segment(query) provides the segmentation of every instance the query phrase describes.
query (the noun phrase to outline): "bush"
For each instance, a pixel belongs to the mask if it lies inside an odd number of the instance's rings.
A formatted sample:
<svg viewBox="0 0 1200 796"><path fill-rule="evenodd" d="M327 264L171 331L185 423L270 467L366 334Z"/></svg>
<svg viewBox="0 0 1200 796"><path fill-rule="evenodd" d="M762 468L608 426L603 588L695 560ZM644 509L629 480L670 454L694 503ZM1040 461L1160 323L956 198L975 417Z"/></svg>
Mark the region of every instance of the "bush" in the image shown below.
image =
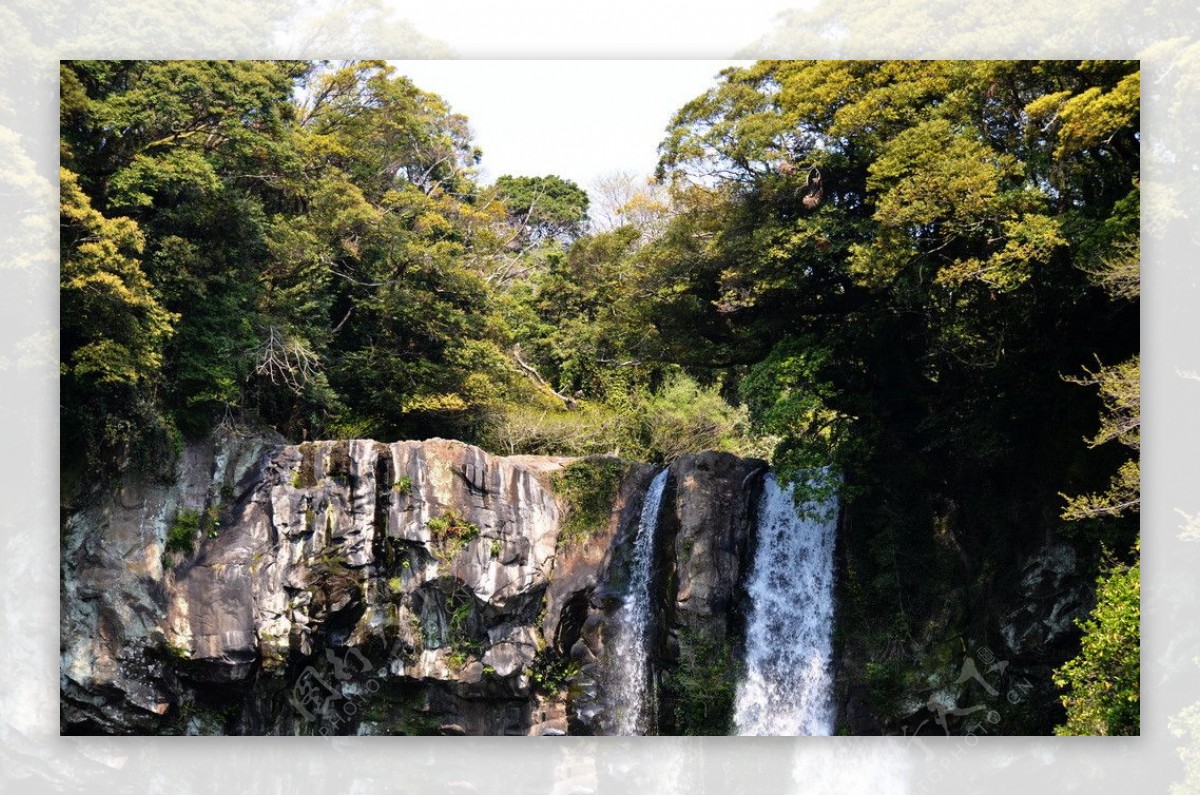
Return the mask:
<svg viewBox="0 0 1200 796"><path fill-rule="evenodd" d="M449 597L446 607L449 612L447 624L443 629L444 634L443 643L450 648L446 656L446 662L452 669L461 670L470 659L482 657L485 648L482 640L476 637L475 614L475 600L469 593L457 592Z"/></svg>
<svg viewBox="0 0 1200 796"><path fill-rule="evenodd" d="M649 459L668 463L685 454L707 450L722 451L742 455L766 457L774 440L765 441L751 436L748 410L744 406L734 407L722 398L717 389L702 387L686 374L676 373L668 378L659 391L649 397L642 408L640 421L644 429Z"/></svg>
<svg viewBox="0 0 1200 796"><path fill-rule="evenodd" d="M613 457L591 457L567 466L553 477L554 487L565 503L566 512L559 541L565 546L578 542L607 526L618 488L629 468L628 463Z"/></svg>
<svg viewBox="0 0 1200 796"><path fill-rule="evenodd" d="M490 413L481 442L485 448L510 455L518 454L584 456L610 452L633 445L631 418L600 404L581 400L572 408L544 408L526 405L506 405Z"/></svg>
<svg viewBox="0 0 1200 796"><path fill-rule="evenodd" d="M192 551L201 526L201 512L193 509L180 509L172 521L167 532L164 548L165 552L187 554Z"/></svg>
<svg viewBox="0 0 1200 796"><path fill-rule="evenodd" d="M557 695L568 686L570 680L580 672L581 666L579 662L563 656L550 647L545 647L537 652L530 671L530 675L536 689L544 694Z"/></svg>
<svg viewBox="0 0 1200 796"><path fill-rule="evenodd" d="M433 552L440 561L448 562L458 555L467 544L479 536L479 529L476 524L467 522L463 515L454 509L448 509L444 515L429 519L426 526L431 530Z"/></svg>
<svg viewBox="0 0 1200 796"><path fill-rule="evenodd" d="M1068 689L1062 700L1067 712L1067 722L1054 730L1059 735L1137 735L1140 731L1140 564L1136 560L1132 565L1116 564L1099 578L1097 590L1097 605L1088 619L1078 623L1084 632L1080 654L1055 671L1054 680L1058 687ZM1140 544L1134 551L1140 554Z"/></svg>

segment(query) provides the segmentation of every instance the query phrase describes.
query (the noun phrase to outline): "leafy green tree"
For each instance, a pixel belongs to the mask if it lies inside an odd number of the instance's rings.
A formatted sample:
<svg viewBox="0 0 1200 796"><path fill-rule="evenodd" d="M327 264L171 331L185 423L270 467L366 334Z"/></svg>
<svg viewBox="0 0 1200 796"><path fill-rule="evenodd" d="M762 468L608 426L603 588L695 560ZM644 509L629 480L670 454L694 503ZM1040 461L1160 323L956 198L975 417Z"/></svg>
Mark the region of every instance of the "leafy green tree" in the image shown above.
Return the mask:
<svg viewBox="0 0 1200 796"><path fill-rule="evenodd" d="M587 192L571 181L554 175L542 177L517 177L505 174L496 180L496 192L520 234L519 241L532 242L554 240L567 245L580 236L588 223L589 198Z"/></svg>
<svg viewBox="0 0 1200 796"><path fill-rule="evenodd" d="M65 168L60 169L61 212L61 331L64 420L63 439L67 447L83 442L85 457L93 465L105 454L126 460L138 438L138 427L146 420L148 398L161 381L164 347L179 317L167 311L157 299L140 263L146 240L135 222L127 217L106 218L94 208L80 187L77 175Z"/></svg>
<svg viewBox="0 0 1200 796"><path fill-rule="evenodd" d="M474 182L479 152L470 142L466 119L380 62L325 63L188 61L79 62L63 64L63 162L78 172L80 189L100 212L122 212L136 223L145 241L140 262L155 297L173 316L173 334L162 348L160 389L149 400L189 434L202 434L222 419L258 418L293 436L377 434L383 436L474 435L484 411L521 382L504 352L508 334L495 309L486 276L508 233L505 208Z"/></svg>
<svg viewBox="0 0 1200 796"><path fill-rule="evenodd" d="M757 367L749 388L775 384L760 365L781 338L802 339L824 365L806 383L822 386L799 404L853 419L854 435L876 450L926 451L971 484L1002 461L1017 463L1026 439L1069 441L1063 430L1080 428L1086 402L1067 395L1057 377L1095 355L1127 357L1136 314L1129 303L1113 301L1088 283L1093 251L1123 220L1137 169L1137 113L1128 102L1137 67L1128 63L787 61L726 71L720 84L679 111L664 144L659 174L689 189L697 211L681 210L657 249L663 275L654 323L681 351L676 358L709 367ZM1088 321L1099 313L1116 321L1100 334ZM782 444L793 447L812 435L792 434ZM853 457L870 450L860 445L842 449ZM1048 109L1071 106L1065 121ZM775 405L743 392L754 406ZM780 357L776 366L789 368L795 357Z"/></svg>
<svg viewBox="0 0 1200 796"><path fill-rule="evenodd" d="M307 66L291 62L154 61L150 62L65 62L64 67L63 160L80 171L80 184L98 208L124 212L136 221L147 239L142 265L161 302L179 317L163 358L163 392L159 399L185 432L199 434L242 401L242 385L252 366L257 324L254 309L259 271L266 256L267 207L280 200L278 176L287 162L288 126L294 112L290 97L293 81Z"/></svg>
<svg viewBox="0 0 1200 796"><path fill-rule="evenodd" d="M1101 576L1097 584L1097 605L1088 618L1079 624L1084 632L1080 654L1055 671L1055 684L1068 691L1061 699L1067 710L1067 721L1055 729L1057 735L1135 735L1140 733L1140 564L1118 564Z"/></svg>
<svg viewBox="0 0 1200 796"><path fill-rule="evenodd" d="M634 267L630 259L637 236L636 231L627 228L581 239L566 256L552 259L546 272L534 279L530 299L535 313L528 326L518 329L523 348L558 389L568 394L578 393L602 399L612 391L625 391L624 385L606 389L608 380L637 365L639 346L634 342L642 305L624 300L630 297Z"/></svg>
<svg viewBox="0 0 1200 796"><path fill-rule="evenodd" d="M125 217L108 219L95 210L80 188L77 175L66 169L60 169L62 236L62 280L64 371L74 379L104 385L140 386L157 379L162 363L162 345L171 334L174 317L162 308L154 296L138 258L144 247L144 238L136 223Z"/></svg>
<svg viewBox="0 0 1200 796"><path fill-rule="evenodd" d="M311 188L310 218L316 238L333 245L322 253L331 279L328 381L343 406L332 415L330 429L339 435L428 436L437 433L470 437L493 398L504 393L514 374L501 349L505 329L494 307L485 274L501 242L493 229L503 209L485 200L472 178L479 153L468 140L466 120L381 62L360 62L311 76L301 117L314 167L324 177Z"/></svg>

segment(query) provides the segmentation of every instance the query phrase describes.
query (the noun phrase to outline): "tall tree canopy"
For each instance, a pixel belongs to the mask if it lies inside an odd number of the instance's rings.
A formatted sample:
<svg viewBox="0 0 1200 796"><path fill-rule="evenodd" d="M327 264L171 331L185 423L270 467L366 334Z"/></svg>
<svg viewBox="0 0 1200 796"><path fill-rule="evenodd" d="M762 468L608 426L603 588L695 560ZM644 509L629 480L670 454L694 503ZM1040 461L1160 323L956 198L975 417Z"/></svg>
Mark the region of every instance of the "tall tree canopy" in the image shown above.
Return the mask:
<svg viewBox="0 0 1200 796"><path fill-rule="evenodd" d="M476 184L472 174L480 152L470 143L465 119L452 113L441 99L418 89L383 63L183 62L70 62L63 64L62 140L64 172L64 222L80 232L65 235L64 314L73 320L62 351L73 391L64 440L104 457L106 448L86 422L103 400L99 388L77 378L102 367L126 374L125 406L104 403L101 414L128 418L150 407L161 429L198 434L225 418L253 413L291 437L368 432L388 436L429 433L470 423L469 417L510 374L484 277L503 240L504 207ZM104 316L96 310L95 285L84 292L78 269L113 274L128 288ZM128 422L126 444L146 437Z"/></svg>
<svg viewBox="0 0 1200 796"><path fill-rule="evenodd" d="M719 85L680 110L663 145L660 173L720 207L679 215L692 234L665 257L671 278L659 288L662 322L693 358L698 343L711 367L743 364L755 370L745 389L763 419L778 425L772 405L806 392L823 406L785 442L795 454L821 440L828 442L881 434L968 479L997 476L997 466L1030 467L1020 455L998 456L1038 441L1053 455L1057 439L1075 449L1089 411L1059 378L1089 362L1127 358L1137 347L1137 302L1099 289L1089 276L1137 239L1138 100L1136 64L1125 62L786 62L728 71ZM837 450L822 449L817 458L840 457ZM682 329L704 329L702 341Z"/></svg>

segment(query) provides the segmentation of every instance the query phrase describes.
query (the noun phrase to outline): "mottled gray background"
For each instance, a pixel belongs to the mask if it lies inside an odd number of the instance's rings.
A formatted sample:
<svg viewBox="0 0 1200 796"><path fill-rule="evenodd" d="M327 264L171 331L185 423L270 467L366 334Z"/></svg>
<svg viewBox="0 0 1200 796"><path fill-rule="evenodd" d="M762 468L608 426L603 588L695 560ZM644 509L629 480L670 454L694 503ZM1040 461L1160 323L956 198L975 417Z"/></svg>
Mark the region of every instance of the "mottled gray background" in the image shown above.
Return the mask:
<svg viewBox="0 0 1200 796"><path fill-rule="evenodd" d="M1200 789L1200 768L1188 780L1187 763L1200 767L1200 672L1196 594L1200 533L1186 531L1186 515L1200 514L1200 423L1191 401L1200 394L1200 352L1197 348L1198 194L1200 179L1200 15L1192 2L1103 0L1062 4L1008 0L843 0L802 6L759 0L660 4L623 0L457 2L453 26L431 20L426 3L355 0L240 2L233 0L6 0L0 8L0 488L0 782L10 791L277 791L576 792L609 791L1158 792ZM564 57L1048 57L1141 58L1143 63L1144 483L1143 737L1130 739L960 738L907 739L433 738L86 739L58 737L57 296L57 60L66 57L128 58L429 57L553 58ZM520 21L500 36L498 19Z"/></svg>

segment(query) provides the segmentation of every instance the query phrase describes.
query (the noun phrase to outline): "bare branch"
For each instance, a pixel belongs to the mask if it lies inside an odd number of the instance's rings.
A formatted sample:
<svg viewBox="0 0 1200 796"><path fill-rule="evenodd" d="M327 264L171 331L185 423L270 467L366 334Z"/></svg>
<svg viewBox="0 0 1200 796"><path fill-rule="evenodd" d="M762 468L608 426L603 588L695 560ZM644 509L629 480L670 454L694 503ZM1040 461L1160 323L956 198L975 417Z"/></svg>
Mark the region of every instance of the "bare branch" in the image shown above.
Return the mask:
<svg viewBox="0 0 1200 796"><path fill-rule="evenodd" d="M557 397L564 402L567 407L573 409L577 403L575 399L554 389L541 375L535 368L524 361L520 355L519 346L514 346L510 353L518 366L538 384Z"/></svg>
<svg viewBox="0 0 1200 796"><path fill-rule="evenodd" d="M275 326L268 326L266 339L262 345L252 351L256 356L255 374L265 376L274 384L283 386L298 395L302 394L309 383L319 373L320 359L303 341L287 336Z"/></svg>

